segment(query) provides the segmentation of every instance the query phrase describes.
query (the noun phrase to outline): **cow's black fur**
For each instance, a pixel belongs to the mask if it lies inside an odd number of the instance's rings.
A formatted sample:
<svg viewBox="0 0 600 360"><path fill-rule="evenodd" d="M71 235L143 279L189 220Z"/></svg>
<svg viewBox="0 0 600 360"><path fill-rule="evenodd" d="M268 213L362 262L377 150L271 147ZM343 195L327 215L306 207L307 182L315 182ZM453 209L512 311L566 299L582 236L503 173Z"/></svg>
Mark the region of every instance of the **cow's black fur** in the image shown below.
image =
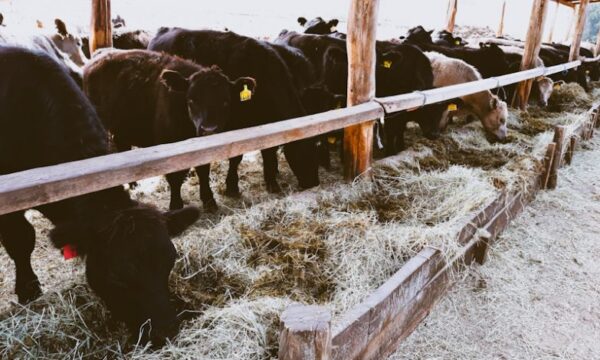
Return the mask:
<svg viewBox="0 0 600 360"><path fill-rule="evenodd" d="M231 82L218 67L205 68L190 61L166 54L145 50L131 50L111 53L95 58L91 64L86 67L84 75L84 89L96 107L104 124L113 135L114 143L119 151L129 150L132 146L143 147L179 141L194 137L231 130L234 125L233 119L244 117L244 106L240 101L240 92L246 87L251 91L255 91L256 83L252 78L240 78ZM199 179L200 196L206 209L212 210L217 207L209 182L210 165L196 167L196 173ZM187 174L187 170L166 175L171 189L170 209L179 209L183 207L180 189Z"/></svg>
<svg viewBox="0 0 600 360"><path fill-rule="evenodd" d="M195 207L164 214L133 201L121 186L105 190L37 207L54 225L50 238L56 247L73 246L86 262L86 273L90 286L101 298L115 317L124 321L136 337L144 321L151 319L152 331L144 330L144 339L150 338L155 342L162 342L166 336L173 334L177 327L176 314L169 300L168 278L176 257L176 252L169 236L179 233L196 220L199 214ZM108 153L107 135L93 107L64 69L48 56L19 48L0 46L0 156L0 175L103 155ZM40 283L31 266L30 257L35 245L35 231L24 215L24 210L0 216L0 239L16 266L16 292L20 302L25 303L34 300L41 295Z"/></svg>
<svg viewBox="0 0 600 360"><path fill-rule="evenodd" d="M235 129L265 124L306 115L299 95L288 67L276 50L268 43L240 35L233 32L222 32L206 30L195 31L178 28L161 28L149 46L150 50L163 51L189 59L206 66L216 64L231 78L246 76L254 77L259 85L254 98L246 103L247 109L243 118L236 119ZM314 139L307 139L284 145L284 153L293 172L297 178L301 188L309 188L319 184L317 159ZM275 192L281 191L276 179L277 171L276 147L262 151L264 163L264 173L268 191ZM227 180L227 194L232 195L239 195L237 168L242 158L241 156L230 160L230 167Z"/></svg>

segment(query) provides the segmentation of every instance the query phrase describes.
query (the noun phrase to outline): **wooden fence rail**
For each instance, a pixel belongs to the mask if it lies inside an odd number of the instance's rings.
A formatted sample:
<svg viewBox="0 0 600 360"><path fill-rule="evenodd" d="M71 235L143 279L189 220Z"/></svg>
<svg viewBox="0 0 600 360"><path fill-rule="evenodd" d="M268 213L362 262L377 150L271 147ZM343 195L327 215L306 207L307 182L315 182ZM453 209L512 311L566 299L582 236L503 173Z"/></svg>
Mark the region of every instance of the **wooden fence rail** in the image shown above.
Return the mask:
<svg viewBox="0 0 600 360"><path fill-rule="evenodd" d="M51 166L0 176L0 215L22 210L139 180L234 157L252 151L264 149L326 133L381 118L387 113L397 112L515 83L540 76L561 72L581 65L580 60L548 68L540 68L489 79L425 91L379 99L360 105L328 112L230 132L114 154Z"/></svg>

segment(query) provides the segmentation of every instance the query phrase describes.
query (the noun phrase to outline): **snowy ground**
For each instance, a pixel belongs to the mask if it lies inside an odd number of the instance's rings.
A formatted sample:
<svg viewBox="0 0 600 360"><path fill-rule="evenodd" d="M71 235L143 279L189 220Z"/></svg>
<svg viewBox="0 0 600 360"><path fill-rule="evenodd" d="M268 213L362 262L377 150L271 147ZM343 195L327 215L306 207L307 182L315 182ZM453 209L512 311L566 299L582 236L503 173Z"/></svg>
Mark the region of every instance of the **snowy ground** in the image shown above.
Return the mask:
<svg viewBox="0 0 600 360"><path fill-rule="evenodd" d="M600 139L596 138L585 150L577 153L573 166L561 170L558 190L542 193L512 225L491 249L489 262L468 272L465 277L407 340L390 359L600 359L600 249L600 171L597 164L600 154Z"/></svg>

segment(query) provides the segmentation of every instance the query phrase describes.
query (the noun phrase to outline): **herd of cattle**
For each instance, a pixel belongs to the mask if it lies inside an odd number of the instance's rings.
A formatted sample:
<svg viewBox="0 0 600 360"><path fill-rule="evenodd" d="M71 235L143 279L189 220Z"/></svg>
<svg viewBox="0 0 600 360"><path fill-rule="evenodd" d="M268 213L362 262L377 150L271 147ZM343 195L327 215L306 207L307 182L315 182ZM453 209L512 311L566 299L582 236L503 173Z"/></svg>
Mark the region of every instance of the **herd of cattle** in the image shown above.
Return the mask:
<svg viewBox="0 0 600 360"><path fill-rule="evenodd" d="M314 114L345 106L348 72L345 34L335 31L338 21L298 19L305 32L283 31L271 43L225 31L161 28L154 34L141 30L130 31L121 17L113 21L113 49L101 49L90 56L89 39L71 34L62 20L56 20L56 34L21 37L10 33L10 26L0 26L0 175L97 156L138 147L146 147ZM179 321L170 300L168 278L177 255L170 237L183 231L199 217L199 209L184 206L180 189L188 173L184 171L166 175L171 191L170 211L163 213L133 200L123 186L38 207L56 225L49 236L56 247L73 249L86 258L88 282L116 318L122 319L136 335L142 326L142 340L160 344L177 331ZM444 31L434 40L431 32L417 26L400 39L377 41L376 96L381 97L435 88L507 74L518 70L523 52L523 42L489 38L474 47ZM490 137L501 140L506 137L507 103L515 89L508 87L496 95L488 91L388 116L378 126L383 138L376 142L391 156L404 148L404 132L407 122L418 122L424 136L434 139L457 113L478 117ZM29 260L35 244L35 232L22 211L0 216L0 239L16 266L16 293L21 303L32 301L41 295L41 286ZM319 185L318 167L329 165L329 137L316 137L283 145L284 154L302 189ZM536 80L535 93L540 104L545 106L556 81L577 82L587 89L588 78L600 79L599 63L590 61L577 69ZM279 192L277 148L262 150L266 188L271 192ZM537 64L550 66L568 61L568 48L554 44L543 45ZM217 207L209 182L210 164L196 168L203 206L210 211ZM239 196L238 169L242 156L231 159L226 181L226 196ZM581 56L593 57L587 49L582 49Z"/></svg>

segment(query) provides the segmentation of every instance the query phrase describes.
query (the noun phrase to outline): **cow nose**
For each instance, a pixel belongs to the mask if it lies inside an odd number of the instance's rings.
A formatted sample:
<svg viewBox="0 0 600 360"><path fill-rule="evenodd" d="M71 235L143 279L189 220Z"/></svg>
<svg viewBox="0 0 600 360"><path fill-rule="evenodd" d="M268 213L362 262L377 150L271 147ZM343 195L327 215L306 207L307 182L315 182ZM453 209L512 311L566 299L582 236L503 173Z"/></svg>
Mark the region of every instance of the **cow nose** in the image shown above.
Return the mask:
<svg viewBox="0 0 600 360"><path fill-rule="evenodd" d="M198 136L206 136L215 134L217 131L217 126L207 127L209 126L200 126L198 129Z"/></svg>

